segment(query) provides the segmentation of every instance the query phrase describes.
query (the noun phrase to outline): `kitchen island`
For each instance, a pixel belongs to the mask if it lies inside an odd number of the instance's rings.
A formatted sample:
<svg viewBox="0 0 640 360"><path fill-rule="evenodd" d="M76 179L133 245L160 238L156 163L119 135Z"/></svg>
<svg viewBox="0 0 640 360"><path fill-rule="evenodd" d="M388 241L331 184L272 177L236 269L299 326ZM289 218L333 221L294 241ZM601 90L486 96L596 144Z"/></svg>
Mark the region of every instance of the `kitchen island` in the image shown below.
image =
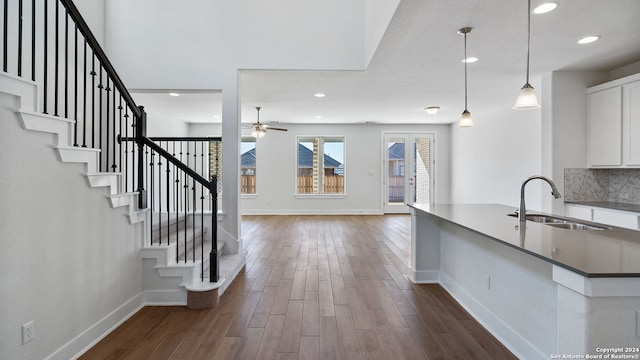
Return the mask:
<svg viewBox="0 0 640 360"><path fill-rule="evenodd" d="M640 305L640 232L613 227L602 230L570 230L528 221L525 227L520 226L517 217L510 216L514 211L514 207L492 204L444 204L428 205L414 204L412 208L412 244L410 278L415 283L439 283L481 323L519 357L525 359L546 359L568 355L585 358L589 355L606 358L607 349L623 349L615 355L640 355Z"/></svg>

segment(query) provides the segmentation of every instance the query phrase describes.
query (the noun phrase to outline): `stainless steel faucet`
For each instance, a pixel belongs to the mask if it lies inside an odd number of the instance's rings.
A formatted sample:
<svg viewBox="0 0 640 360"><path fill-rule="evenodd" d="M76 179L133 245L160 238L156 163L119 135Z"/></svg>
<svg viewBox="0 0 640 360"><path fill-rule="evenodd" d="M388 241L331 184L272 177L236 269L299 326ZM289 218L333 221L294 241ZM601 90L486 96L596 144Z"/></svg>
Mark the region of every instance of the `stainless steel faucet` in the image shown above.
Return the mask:
<svg viewBox="0 0 640 360"><path fill-rule="evenodd" d="M527 179L522 183L521 188L521 194L519 210L518 215L519 222L523 223L526 222L526 217L525 194L525 185L530 181L534 179L540 179L546 181L550 185L552 190L551 194L557 199L561 197L561 195L556 186L552 180L546 177L539 175L535 175L537 176L532 176Z"/></svg>

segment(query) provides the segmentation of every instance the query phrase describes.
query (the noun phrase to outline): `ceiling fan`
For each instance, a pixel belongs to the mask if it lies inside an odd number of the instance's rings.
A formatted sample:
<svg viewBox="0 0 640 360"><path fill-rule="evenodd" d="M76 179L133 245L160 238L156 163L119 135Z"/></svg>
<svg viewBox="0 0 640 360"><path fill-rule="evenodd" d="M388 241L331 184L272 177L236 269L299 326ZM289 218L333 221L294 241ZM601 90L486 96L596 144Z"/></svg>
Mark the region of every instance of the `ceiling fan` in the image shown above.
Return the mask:
<svg viewBox="0 0 640 360"><path fill-rule="evenodd" d="M251 129L251 134L253 137L260 138L264 136L268 130L286 131L288 130L283 128L271 127L273 126L267 124L261 123L260 122L259 116L261 107L257 106L259 107L256 107L257 113L257 122L252 124L250 127Z"/></svg>

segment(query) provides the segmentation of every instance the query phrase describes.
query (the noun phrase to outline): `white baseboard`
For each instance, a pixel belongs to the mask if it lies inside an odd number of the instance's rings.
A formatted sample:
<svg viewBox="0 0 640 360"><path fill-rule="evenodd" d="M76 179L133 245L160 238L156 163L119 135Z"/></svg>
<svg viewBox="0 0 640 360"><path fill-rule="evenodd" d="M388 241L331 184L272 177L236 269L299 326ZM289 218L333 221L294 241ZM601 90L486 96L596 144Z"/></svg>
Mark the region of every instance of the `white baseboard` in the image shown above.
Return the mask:
<svg viewBox="0 0 640 360"><path fill-rule="evenodd" d="M549 355L542 353L525 339L516 332L507 324L502 321L489 310L480 303L471 295L446 274L440 273L441 278L440 285L477 321L516 356L520 359L536 360L534 359L548 360Z"/></svg>
<svg viewBox="0 0 640 360"><path fill-rule="evenodd" d="M76 359L96 344L141 309L145 305L143 301L143 293L139 293L90 327L47 357L45 360L61 360Z"/></svg>
<svg viewBox="0 0 640 360"><path fill-rule="evenodd" d="M411 268L407 277L412 283L417 284L425 284L440 283L440 272L436 270L422 271L417 271Z"/></svg>
<svg viewBox="0 0 640 360"><path fill-rule="evenodd" d="M187 306L187 292L183 287L178 289L158 290L144 290L144 306Z"/></svg>
<svg viewBox="0 0 640 360"><path fill-rule="evenodd" d="M242 209L242 215L383 215L384 213L379 209L272 209Z"/></svg>

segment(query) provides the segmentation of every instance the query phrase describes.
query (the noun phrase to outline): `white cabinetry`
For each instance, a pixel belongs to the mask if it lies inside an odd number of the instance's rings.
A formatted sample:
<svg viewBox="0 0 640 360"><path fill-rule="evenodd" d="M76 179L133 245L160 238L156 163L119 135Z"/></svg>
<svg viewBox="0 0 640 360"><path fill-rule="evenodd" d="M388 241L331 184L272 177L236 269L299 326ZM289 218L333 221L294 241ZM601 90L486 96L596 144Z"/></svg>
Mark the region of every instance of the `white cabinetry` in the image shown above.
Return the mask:
<svg viewBox="0 0 640 360"><path fill-rule="evenodd" d="M589 166L595 168L640 167L640 74L638 74L593 87L587 89L589 126L589 133L588 137L589 145L588 153L589 157Z"/></svg>
<svg viewBox="0 0 640 360"><path fill-rule="evenodd" d="M565 214L570 217L604 224L619 227L635 230L640 230L640 214L633 212L597 207L575 204L565 204Z"/></svg>
<svg viewBox="0 0 640 360"><path fill-rule="evenodd" d="M623 145L623 162L628 165L633 166L640 166L640 80L623 86L623 133L627 140Z"/></svg>
<svg viewBox="0 0 640 360"><path fill-rule="evenodd" d="M593 208L593 221L610 225L634 230L638 230L638 215L634 213L598 208Z"/></svg>
<svg viewBox="0 0 640 360"><path fill-rule="evenodd" d="M572 204L565 204L565 211L566 215L570 217L588 221L592 221L593 217L592 212L593 208L587 206Z"/></svg>
<svg viewBox="0 0 640 360"><path fill-rule="evenodd" d="M615 87L595 92L588 95L589 137L589 160L591 166L609 166L613 165L617 166L622 165L622 91L621 87Z"/></svg>

